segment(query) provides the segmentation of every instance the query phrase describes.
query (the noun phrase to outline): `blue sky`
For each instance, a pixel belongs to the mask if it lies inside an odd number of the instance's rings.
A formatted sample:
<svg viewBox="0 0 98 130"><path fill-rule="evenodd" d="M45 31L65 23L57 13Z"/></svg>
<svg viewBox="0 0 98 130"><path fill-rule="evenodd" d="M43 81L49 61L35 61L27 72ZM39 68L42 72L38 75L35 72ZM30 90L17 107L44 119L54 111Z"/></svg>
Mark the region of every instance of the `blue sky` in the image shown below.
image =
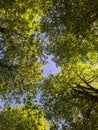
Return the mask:
<svg viewBox="0 0 98 130"><path fill-rule="evenodd" d="M46 76L49 76L51 74L55 74L60 72L61 70L61 68L56 66L56 65L52 60L53 56L52 55L47 57L49 58L47 60L48 62L45 66L43 70L43 74Z"/></svg>

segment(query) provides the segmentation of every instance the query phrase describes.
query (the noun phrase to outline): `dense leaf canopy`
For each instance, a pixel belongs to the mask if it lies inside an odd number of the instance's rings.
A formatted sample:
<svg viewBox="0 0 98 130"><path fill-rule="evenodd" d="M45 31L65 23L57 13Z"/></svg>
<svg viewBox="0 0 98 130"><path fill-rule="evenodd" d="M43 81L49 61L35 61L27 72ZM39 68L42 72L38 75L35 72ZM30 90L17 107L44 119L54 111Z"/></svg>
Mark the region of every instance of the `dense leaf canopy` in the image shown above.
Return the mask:
<svg viewBox="0 0 98 130"><path fill-rule="evenodd" d="M31 104L34 106L30 107L32 106L28 107L19 107L15 108L11 107L8 108L3 110L0 114L0 130L3 130L1 129L6 130L6 129L9 130L48 130L49 128L49 124L46 120L42 111L34 104Z"/></svg>
<svg viewBox="0 0 98 130"><path fill-rule="evenodd" d="M90 130L94 129L97 130L98 126L98 67L97 69L98 65L92 64L91 63L89 58L89 63L79 62L80 61L67 65L67 69L66 67L62 67L62 72L53 77L53 75L46 79L42 85L42 91L43 91L41 100L43 105L43 110L44 108L47 114L47 118L52 119L52 122L56 125L58 125L59 120L63 120L65 123L63 124L65 128L69 127L71 129L72 127L72 130L74 129L81 130L81 129L86 130L88 127ZM92 119L94 119L94 123L93 121ZM87 123L84 122L86 121ZM55 122L54 120L55 118Z"/></svg>
<svg viewBox="0 0 98 130"><path fill-rule="evenodd" d="M58 75L53 75L48 78L47 77L41 87L43 92L41 101L45 110L46 108L47 117L52 120L53 126L51 129L57 129L59 123L62 124L62 128L60 129L84 130L88 129L92 130L93 129L97 130L98 128L98 71L98 0L93 1L87 0L68 0L70 1L62 0L51 0L52 6L47 10L46 8L46 16L42 20L42 32L44 32L48 38L48 41L46 46L47 54L51 54L54 56L53 60L62 68L61 73L57 74Z"/></svg>
<svg viewBox="0 0 98 130"><path fill-rule="evenodd" d="M42 70L42 64L38 59L41 55L42 54L42 50L40 49L41 43L42 42L38 40L34 37L35 33L35 32L40 31L38 26L39 24L36 20L41 17L42 14L37 3L30 0L31 1L15 0L13 1L9 1L5 2L5 1L0 2L0 83L1 81L0 88L0 95L3 95L3 97L9 94L15 96L15 94L22 94L25 92L29 90L33 93L35 93L35 91L33 85L42 79L41 68Z"/></svg>
<svg viewBox="0 0 98 130"><path fill-rule="evenodd" d="M53 6L48 9L50 10L46 11L46 17L43 17L42 28L42 32L45 32L50 41L49 45L47 47L48 53L53 54L54 54L55 58L53 59L59 64L58 62L62 62L61 61L61 59L64 59L64 63L67 62L68 62L68 59L74 56L80 55L84 56L90 51L94 51L94 50L98 51L98 43L97 45L98 39L98 2L97 0L93 1L89 0L90 1L80 0L68 0L70 1L62 0L57 0L59 1L53 0L52 2ZM67 61L66 60L67 57Z"/></svg>
<svg viewBox="0 0 98 130"><path fill-rule="evenodd" d="M38 1L30 0L15 0L11 1L0 0L0 99L5 102L5 108L0 111L0 129L17 130L23 129L26 130L48 130L50 127L50 130L55 130L59 129L64 130L98 130L98 0L36 0ZM53 55L53 60L57 66L61 67L61 72L55 75L51 75L48 77L44 77L42 72L44 63L46 62L45 59L47 55ZM31 102L36 98L37 95L40 90L40 107ZM24 105L15 108L9 106L12 104L8 101L16 101L17 105L21 101ZM49 123L45 120L47 119Z"/></svg>

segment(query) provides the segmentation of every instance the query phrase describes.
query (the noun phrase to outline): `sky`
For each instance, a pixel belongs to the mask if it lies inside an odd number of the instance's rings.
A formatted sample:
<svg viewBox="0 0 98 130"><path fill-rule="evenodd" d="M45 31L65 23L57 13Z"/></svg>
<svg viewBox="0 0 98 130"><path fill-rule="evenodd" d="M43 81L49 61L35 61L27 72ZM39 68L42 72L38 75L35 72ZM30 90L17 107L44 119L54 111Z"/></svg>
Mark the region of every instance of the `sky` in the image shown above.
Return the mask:
<svg viewBox="0 0 98 130"><path fill-rule="evenodd" d="M60 72L61 70L61 68L56 66L56 65L52 60L53 56L52 55L48 56L47 62L48 60L48 62L45 66L43 70L44 77L45 75L46 77L50 75L51 74L55 74Z"/></svg>

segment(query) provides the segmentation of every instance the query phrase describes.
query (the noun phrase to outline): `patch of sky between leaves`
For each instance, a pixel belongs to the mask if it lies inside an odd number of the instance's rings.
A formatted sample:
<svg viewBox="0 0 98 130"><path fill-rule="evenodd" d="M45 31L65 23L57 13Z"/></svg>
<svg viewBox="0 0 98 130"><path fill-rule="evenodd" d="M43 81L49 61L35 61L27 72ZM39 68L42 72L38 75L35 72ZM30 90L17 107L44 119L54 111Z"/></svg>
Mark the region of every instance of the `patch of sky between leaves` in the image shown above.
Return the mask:
<svg viewBox="0 0 98 130"><path fill-rule="evenodd" d="M48 63L44 66L43 71L44 76L47 77L52 74L55 74L61 72L61 69L58 65L58 68L53 60L51 60L55 57L52 55L47 55L46 53L47 57L48 57L46 63ZM35 39L38 37L42 42L44 47L48 46L47 45L47 42L49 42L49 38L48 38L46 33L41 33L39 36L36 32L35 35Z"/></svg>
<svg viewBox="0 0 98 130"><path fill-rule="evenodd" d="M61 68L56 66L55 62L51 59L53 59L53 55L49 55L47 59L47 63L44 67L43 69L43 73L45 77L49 77L51 74L55 74L54 75L61 72ZM36 100L39 105L41 105L40 101L41 91L39 91L36 97Z"/></svg>
<svg viewBox="0 0 98 130"><path fill-rule="evenodd" d="M56 74L61 72L61 68L56 66L55 62L53 62L52 57L53 59L53 55L49 55L47 60L47 64L44 66L43 71L44 76L47 77L52 74Z"/></svg>

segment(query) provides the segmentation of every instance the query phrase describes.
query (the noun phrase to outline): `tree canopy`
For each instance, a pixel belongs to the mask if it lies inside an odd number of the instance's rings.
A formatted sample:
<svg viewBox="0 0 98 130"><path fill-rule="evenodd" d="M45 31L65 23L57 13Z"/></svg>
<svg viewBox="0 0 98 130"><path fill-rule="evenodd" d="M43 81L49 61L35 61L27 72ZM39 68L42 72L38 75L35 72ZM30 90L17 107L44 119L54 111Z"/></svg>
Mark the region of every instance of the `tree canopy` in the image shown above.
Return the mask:
<svg viewBox="0 0 98 130"><path fill-rule="evenodd" d="M92 0L36 0L38 1L30 0L12 0L14 1L6 0L8 1L2 0L0 3L0 98L5 104L4 108L0 112L0 129L17 130L23 129L26 130L55 130L59 129L64 130L98 130L98 0L90 1ZM46 56L53 55L53 60L57 66L61 67L61 72L57 74L46 77L43 76L43 67L46 62ZM33 103L38 93L40 91L40 105ZM11 106L12 101L13 102L17 103L18 107ZM19 107L20 100L21 102Z"/></svg>
<svg viewBox="0 0 98 130"><path fill-rule="evenodd" d="M0 130L3 130L1 129L6 130L6 129L9 130L33 130L37 129L35 130L48 130L49 128L49 124L46 120L44 116L44 114L41 109L36 106L36 104L32 104L32 106L26 107L28 106L24 107L18 107L16 108L10 107L0 112Z"/></svg>
<svg viewBox="0 0 98 130"><path fill-rule="evenodd" d="M48 38L48 41L46 45L47 54L51 54L55 57L53 59L57 65L61 67L61 73L55 75L51 75L48 79L47 77L41 87L42 89L42 100L43 108L46 109L47 116L53 123L53 127L50 129L57 129L59 123L63 125L61 129L84 130L89 129L93 129L97 130L98 128L98 71L98 1L78 0L68 0L70 1L62 0L52 0L52 6L47 10L46 8L46 16L42 20L42 32L44 32ZM94 123L93 121L94 118Z"/></svg>
<svg viewBox="0 0 98 130"><path fill-rule="evenodd" d="M33 87L38 81L42 79L42 75L41 73L42 67L42 63L40 62L38 58L42 55L42 50L40 49L41 43L41 41L36 39L34 36L37 31L41 31L39 29L39 24L36 20L41 17L42 14L38 7L37 3L30 0L29 2L20 0L15 0L13 1L9 1L5 2L5 1L0 2L0 51L0 82L1 80L0 89L0 95L4 95L2 96L6 98L6 95L10 94L11 98L16 95L18 94L20 95L27 91L32 91L32 93L35 93L35 88Z"/></svg>
<svg viewBox="0 0 98 130"><path fill-rule="evenodd" d="M43 105L43 109L45 109L47 116L48 119L52 120L54 129L58 129L55 127L60 127L57 125L61 122L58 121L64 121L62 125L63 128L62 129L66 128L80 130L82 129L85 130L88 128L91 130L93 129L97 130L98 126L98 70L97 66L95 64L91 64L91 62L84 63L83 61L79 62L80 61L74 62L73 60L73 62L67 65L67 69L64 65L62 68L62 72L54 76L52 74L48 79L47 77L41 87L43 92L41 100ZM94 118L94 122L93 120Z"/></svg>

